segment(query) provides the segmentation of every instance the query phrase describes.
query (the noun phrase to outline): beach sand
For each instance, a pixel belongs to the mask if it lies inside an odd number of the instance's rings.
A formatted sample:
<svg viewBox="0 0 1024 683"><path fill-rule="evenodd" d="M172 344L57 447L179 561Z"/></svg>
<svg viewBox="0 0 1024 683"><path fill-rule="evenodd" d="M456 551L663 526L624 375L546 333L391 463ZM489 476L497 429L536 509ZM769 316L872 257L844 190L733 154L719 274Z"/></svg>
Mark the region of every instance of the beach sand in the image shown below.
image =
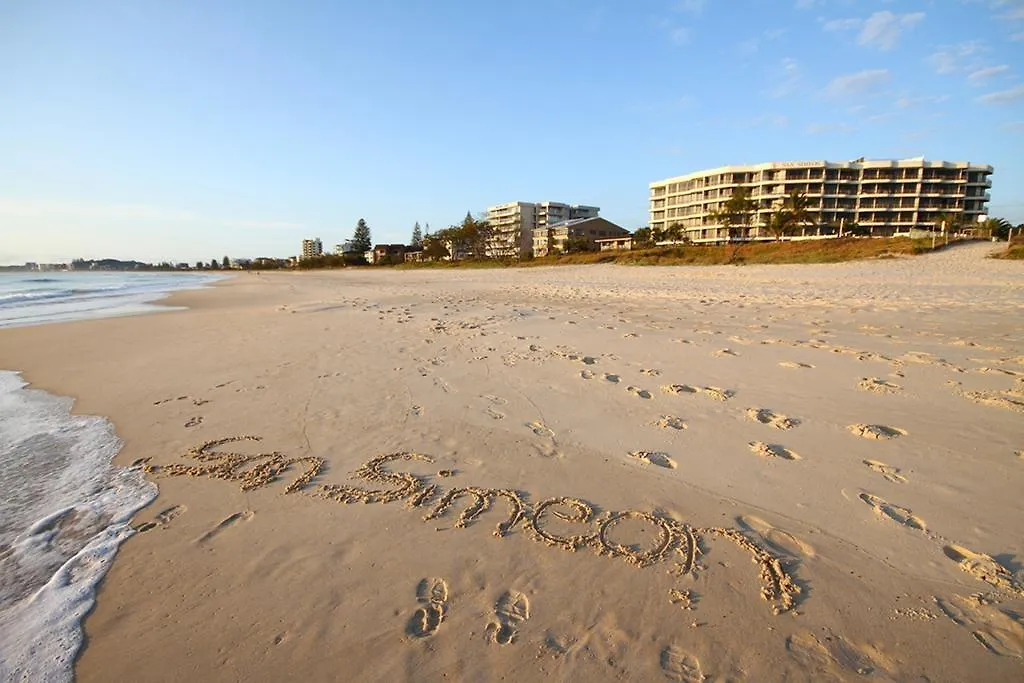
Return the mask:
<svg viewBox="0 0 1024 683"><path fill-rule="evenodd" d="M673 268L597 266L494 270L385 270L244 274L205 290L175 294L168 302L189 310L0 331L0 359L37 388L76 398L75 413L108 416L125 443L116 463L147 465L160 497L135 518L140 531L124 544L85 624L87 643L75 669L80 681L262 680L676 680L871 680L994 681L1024 676L1024 267L983 258L993 244L971 244L923 257L828 265Z"/></svg>

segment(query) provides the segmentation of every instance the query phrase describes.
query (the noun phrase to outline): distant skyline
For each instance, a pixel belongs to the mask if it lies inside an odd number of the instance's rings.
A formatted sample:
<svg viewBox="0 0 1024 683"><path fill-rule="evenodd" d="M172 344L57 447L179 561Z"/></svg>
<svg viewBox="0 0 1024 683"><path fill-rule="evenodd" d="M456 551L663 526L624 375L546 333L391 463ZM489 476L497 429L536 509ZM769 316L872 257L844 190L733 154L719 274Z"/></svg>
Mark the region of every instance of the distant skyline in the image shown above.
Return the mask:
<svg viewBox="0 0 1024 683"><path fill-rule="evenodd" d="M0 264L114 258L172 262L298 254L304 237L319 237L327 248L350 238L358 219L366 218L376 242L408 242L415 222L437 230L503 202L552 200L601 206L601 216L632 230L647 222L648 182L713 167L766 161L916 157L994 165L991 214L1024 223L1024 0L606 0L522 0L505 3L382 1L367 3L242 1L134 3L109 1L42 0L0 4Z"/></svg>

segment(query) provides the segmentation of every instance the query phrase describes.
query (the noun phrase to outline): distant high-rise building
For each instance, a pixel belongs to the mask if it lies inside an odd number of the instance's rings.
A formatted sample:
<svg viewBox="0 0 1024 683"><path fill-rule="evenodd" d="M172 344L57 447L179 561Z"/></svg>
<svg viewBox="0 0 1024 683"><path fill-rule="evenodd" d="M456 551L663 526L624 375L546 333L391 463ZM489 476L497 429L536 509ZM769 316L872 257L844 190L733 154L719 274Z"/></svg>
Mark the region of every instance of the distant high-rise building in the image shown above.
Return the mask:
<svg viewBox="0 0 1024 683"><path fill-rule="evenodd" d="M323 255L323 249L321 240L317 237L312 239L304 239L302 242L302 259L312 259Z"/></svg>
<svg viewBox="0 0 1024 683"><path fill-rule="evenodd" d="M487 247L487 256L498 257L520 257L533 254L534 230L571 220L598 217L599 207L583 205L573 205L557 202L546 201L537 203L525 202L512 202L489 207L487 213L487 221L493 231L493 235Z"/></svg>

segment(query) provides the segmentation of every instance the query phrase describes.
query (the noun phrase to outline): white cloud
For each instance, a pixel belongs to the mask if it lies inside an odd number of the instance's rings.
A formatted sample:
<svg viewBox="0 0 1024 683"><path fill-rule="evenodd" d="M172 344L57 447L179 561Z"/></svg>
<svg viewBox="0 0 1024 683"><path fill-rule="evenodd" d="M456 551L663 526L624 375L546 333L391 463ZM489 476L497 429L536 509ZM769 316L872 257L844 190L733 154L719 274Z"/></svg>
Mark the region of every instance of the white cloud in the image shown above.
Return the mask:
<svg viewBox="0 0 1024 683"><path fill-rule="evenodd" d="M823 4L823 0L796 0L795 5L796 9L804 10L811 9L822 4Z"/></svg>
<svg viewBox="0 0 1024 683"><path fill-rule="evenodd" d="M1021 33L1017 33L1010 36L1010 40L1014 42L1017 42L1024 41L1024 32L1019 32Z"/></svg>
<svg viewBox="0 0 1024 683"><path fill-rule="evenodd" d="M0 216L15 219L40 218L51 218L67 220L85 219L126 222L152 222L215 226L262 230L296 230L304 227L299 223L231 218L220 219L201 215L191 211L157 206L129 204L94 204L63 200L40 201L36 200L0 197Z"/></svg>
<svg viewBox="0 0 1024 683"><path fill-rule="evenodd" d="M867 70L834 78L825 88L825 95L836 98L868 93L878 86L891 80L891 75L888 69Z"/></svg>
<svg viewBox="0 0 1024 683"><path fill-rule="evenodd" d="M889 50L895 47L903 30L912 27L924 19L925 13L919 12L897 15L886 10L873 13L864 23L857 40L858 44L864 46L871 46L883 51Z"/></svg>
<svg viewBox="0 0 1024 683"><path fill-rule="evenodd" d="M972 84L977 85L981 85L986 81L992 77L1009 70L1009 66L1004 64L1002 65L988 67L976 70L970 73L967 80Z"/></svg>
<svg viewBox="0 0 1024 683"><path fill-rule="evenodd" d="M988 104L1004 104L1024 98L1024 85L1020 85L1008 90L1000 91L986 94L976 99L978 102Z"/></svg>
<svg viewBox="0 0 1024 683"><path fill-rule="evenodd" d="M707 1L705 0L679 0L676 5L676 10L697 15L701 14Z"/></svg>

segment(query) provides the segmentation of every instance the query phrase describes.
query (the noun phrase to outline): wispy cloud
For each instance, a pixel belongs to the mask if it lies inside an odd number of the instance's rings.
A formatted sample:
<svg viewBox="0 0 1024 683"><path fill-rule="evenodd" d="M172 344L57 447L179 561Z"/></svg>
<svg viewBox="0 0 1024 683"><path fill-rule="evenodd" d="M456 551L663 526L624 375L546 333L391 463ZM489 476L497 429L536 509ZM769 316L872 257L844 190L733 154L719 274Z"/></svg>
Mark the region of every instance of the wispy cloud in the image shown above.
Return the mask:
<svg viewBox="0 0 1024 683"><path fill-rule="evenodd" d="M795 5L796 9L804 10L811 9L815 7L823 4L823 0L796 0Z"/></svg>
<svg viewBox="0 0 1024 683"><path fill-rule="evenodd" d="M1010 36L1010 41L1017 42L1024 41L1024 32L1019 32Z"/></svg>
<svg viewBox="0 0 1024 683"><path fill-rule="evenodd" d="M839 122L833 123L817 123L809 124L805 129L807 133L812 134L847 133L855 132L859 129L850 124Z"/></svg>
<svg viewBox="0 0 1024 683"><path fill-rule="evenodd" d="M929 104L938 104L949 100L949 95L940 95L938 96L920 96L916 97L910 96L903 96L897 99L895 106L900 109L906 109Z"/></svg>
<svg viewBox="0 0 1024 683"><path fill-rule="evenodd" d="M826 21L823 26L824 30L828 31L851 30L860 28L863 23L861 19L855 18L849 18L847 19L838 19Z"/></svg>
<svg viewBox="0 0 1024 683"><path fill-rule="evenodd" d="M830 81L824 92L827 97L838 98L869 93L876 89L879 85L886 83L891 80L891 75L888 69L872 69L837 77Z"/></svg>
<svg viewBox="0 0 1024 683"><path fill-rule="evenodd" d="M762 45L767 42L779 40L786 33L786 29L770 29L764 31L761 35L741 42L737 46L737 54L741 57L750 57L758 53Z"/></svg>
<svg viewBox="0 0 1024 683"><path fill-rule="evenodd" d="M787 57L781 60L779 67L769 77L771 85L766 94L773 99L779 99L794 93L802 83L803 77L799 64L795 59Z"/></svg>
<svg viewBox="0 0 1024 683"><path fill-rule="evenodd" d="M706 0L678 0L675 7L676 11L684 12L696 15L700 15L702 12L706 3Z"/></svg>
<svg viewBox="0 0 1024 683"><path fill-rule="evenodd" d="M690 41L692 34L691 30L686 27L674 27L669 32L669 36L672 42L678 45L685 45Z"/></svg>
<svg viewBox="0 0 1024 683"><path fill-rule="evenodd" d="M1006 90L989 93L977 98L978 102L986 104L1006 104L1024 98L1024 85L1020 85L1013 88Z"/></svg>
<svg viewBox="0 0 1024 683"><path fill-rule="evenodd" d="M1020 131L1024 131L1024 120L1019 121L1014 121L1005 123L1000 126L1000 129L1012 131L1016 132Z"/></svg>
<svg viewBox="0 0 1024 683"><path fill-rule="evenodd" d="M903 31L913 27L925 18L925 12L908 13L900 15L886 10L874 13L864 20L856 18L838 19L826 21L823 25L825 31L860 30L856 41L860 46L873 47L882 51L887 51L896 47Z"/></svg>
<svg viewBox="0 0 1024 683"><path fill-rule="evenodd" d="M37 200L0 197L0 216L19 219L38 218L93 220L131 222L154 222L261 230L295 230L303 228L302 224L284 221L210 217L187 210L166 207L132 204L97 204L67 200Z"/></svg>
<svg viewBox="0 0 1024 683"><path fill-rule="evenodd" d="M981 85L994 76L1009 70L1009 66L1005 64L1001 65L989 67L976 70L972 72L968 75L968 81L972 84L977 85Z"/></svg>
<svg viewBox="0 0 1024 683"><path fill-rule="evenodd" d="M941 75L946 75L972 71L982 68L980 58L981 54L988 51L987 45L980 41L967 41L955 45L945 46L928 56L926 61Z"/></svg>
<svg viewBox="0 0 1024 683"><path fill-rule="evenodd" d="M866 20L858 38L858 45L871 46L883 51L889 50L895 47L903 30L911 28L922 21L925 17L925 12L917 12L900 15L895 14L886 10L874 13Z"/></svg>

